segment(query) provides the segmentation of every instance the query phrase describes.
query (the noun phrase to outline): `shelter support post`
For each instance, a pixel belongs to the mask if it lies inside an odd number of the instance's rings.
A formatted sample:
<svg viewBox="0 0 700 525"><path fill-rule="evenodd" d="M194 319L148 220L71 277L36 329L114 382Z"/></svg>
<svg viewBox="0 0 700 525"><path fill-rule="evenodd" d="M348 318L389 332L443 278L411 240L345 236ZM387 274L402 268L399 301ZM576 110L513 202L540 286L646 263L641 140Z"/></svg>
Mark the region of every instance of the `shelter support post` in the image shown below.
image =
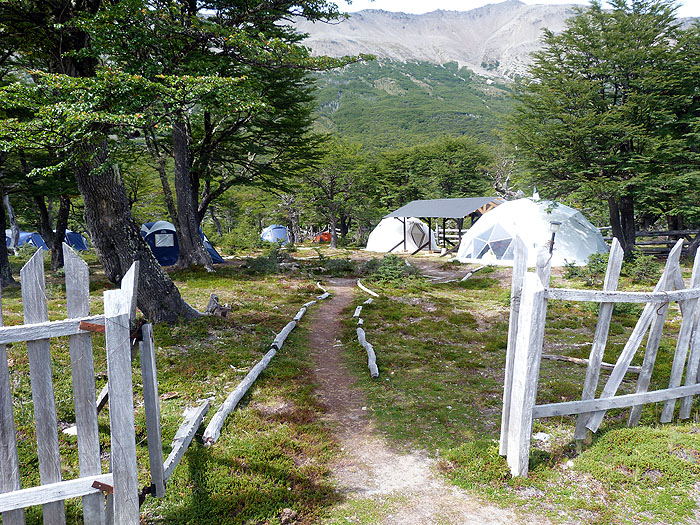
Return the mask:
<svg viewBox="0 0 700 525"><path fill-rule="evenodd" d="M432 254L432 222L430 217L428 217L428 227L429 231L428 236L428 252Z"/></svg>

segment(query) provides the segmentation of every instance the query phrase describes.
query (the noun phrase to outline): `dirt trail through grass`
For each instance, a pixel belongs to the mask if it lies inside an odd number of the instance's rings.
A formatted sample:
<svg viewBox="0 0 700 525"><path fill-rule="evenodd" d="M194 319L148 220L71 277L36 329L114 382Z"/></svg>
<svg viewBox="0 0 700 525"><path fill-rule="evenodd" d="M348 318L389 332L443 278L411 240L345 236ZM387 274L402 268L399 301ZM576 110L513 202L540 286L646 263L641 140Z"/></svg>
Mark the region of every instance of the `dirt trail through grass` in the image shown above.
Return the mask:
<svg viewBox="0 0 700 525"><path fill-rule="evenodd" d="M435 462L424 452L401 453L395 450L379 434L373 426L363 394L356 385L343 359L340 338L343 317L353 300L354 279L338 279L330 282L331 300L323 302L313 315L313 325L317 328L310 337L310 345L315 364L315 380L319 386L317 393L326 410L326 417L334 427L344 455L333 468L339 489L346 501L332 512L332 523L422 524L487 524L520 522L513 512L482 503L458 488L449 485L434 472ZM537 521L530 518L521 521L528 524Z"/></svg>

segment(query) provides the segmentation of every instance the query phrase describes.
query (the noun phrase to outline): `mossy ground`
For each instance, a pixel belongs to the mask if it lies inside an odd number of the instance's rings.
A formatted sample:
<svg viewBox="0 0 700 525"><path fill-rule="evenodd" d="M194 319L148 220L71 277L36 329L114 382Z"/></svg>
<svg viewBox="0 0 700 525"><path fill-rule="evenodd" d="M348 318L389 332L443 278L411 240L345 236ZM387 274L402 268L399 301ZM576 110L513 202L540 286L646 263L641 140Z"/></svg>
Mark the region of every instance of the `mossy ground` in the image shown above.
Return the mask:
<svg viewBox="0 0 700 525"><path fill-rule="evenodd" d="M443 473L456 484L503 505L544 512L554 521L594 523L695 523L700 483L700 432L697 402L693 408L691 421L662 426L656 423L659 409L653 405L644 409L641 427L627 430L625 410L610 411L592 442L578 456L572 437L575 419L567 417L537 420L534 431L548 434L550 439L533 443L528 479L512 479L497 449L509 307L509 271L487 268L464 282L438 284L411 274L368 284L382 295L362 311L367 337L377 351L380 378L369 380L364 353L357 343L350 310L343 338L348 360L368 398L368 406L381 432L399 447L427 449L437 457ZM301 523L342 523L353 516L372 524L401 502L390 498L381 508L356 508L336 493L330 475L331 462L340 452L313 395L307 340L309 326L305 318L226 424L217 445L205 449L196 438L174 474L164 500L148 499L141 511L146 523L279 523L282 509L293 509ZM154 327L163 423L164 454L182 418L182 410L203 398L213 397L213 411L267 349L274 336L304 303L318 294L314 280L330 271L315 260L303 260L301 270L284 273L265 264L220 266L215 274L186 270L170 274L189 303L202 310L213 292L234 308L230 319L206 318L185 325ZM596 305L551 301L544 347L546 352L586 358L597 317ZM23 486L38 484L29 375L25 344L15 344L8 348ZM579 398L586 367L546 360L542 364L538 404ZM51 343L59 425L66 426L74 421L67 340L58 338ZM680 319L676 306L671 307L651 388L666 387ZM604 360L613 363L638 318L638 307L616 309ZM133 378L136 395L136 426L140 486L149 483L144 415L140 395L140 366L136 359ZM47 294L51 319L65 317L63 277L48 274ZM21 324L23 311L18 287L2 290L5 324ZM60 433L63 477L77 477L76 438ZM91 312L101 312L103 291L112 288L91 256ZM338 271L367 273L369 266L350 251L323 249L323 256L339 258ZM94 337L98 389L107 381L103 337ZM80 522L80 502L72 499L67 504L69 522ZM102 447L109 448L107 414L100 419ZM651 283L635 284L623 278L621 289L650 289ZM554 286L583 286L556 275ZM30 509L27 522L40 523L40 510ZM634 392L633 375L622 384L621 392ZM298 259L315 254L307 251L294 254ZM641 351L632 364L641 364ZM357 304L366 298L358 291ZM14 259L15 270L24 261Z"/></svg>

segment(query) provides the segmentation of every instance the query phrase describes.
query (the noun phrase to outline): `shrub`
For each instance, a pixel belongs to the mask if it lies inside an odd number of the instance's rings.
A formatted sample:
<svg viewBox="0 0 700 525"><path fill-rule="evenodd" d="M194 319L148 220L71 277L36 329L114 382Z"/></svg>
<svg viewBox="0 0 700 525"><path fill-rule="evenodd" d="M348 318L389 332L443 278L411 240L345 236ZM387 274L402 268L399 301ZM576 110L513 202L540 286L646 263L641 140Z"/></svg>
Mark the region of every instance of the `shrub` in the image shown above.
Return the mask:
<svg viewBox="0 0 700 525"><path fill-rule="evenodd" d="M397 282L409 277L415 276L419 273L415 267L407 265L403 259L395 255L391 254L382 258L376 265L374 270L370 275L370 280L377 282ZM371 266L368 262L368 267Z"/></svg>
<svg viewBox="0 0 700 525"><path fill-rule="evenodd" d="M661 265L653 255L645 255L638 251L634 251L629 260L624 263L623 268L624 273L635 281L645 283L657 280L661 272Z"/></svg>
<svg viewBox="0 0 700 525"><path fill-rule="evenodd" d="M606 272L608 259L607 254L601 253L595 253L590 255L585 266L577 266L572 262L565 261L565 278L570 279L580 279L588 286L594 286L601 285Z"/></svg>

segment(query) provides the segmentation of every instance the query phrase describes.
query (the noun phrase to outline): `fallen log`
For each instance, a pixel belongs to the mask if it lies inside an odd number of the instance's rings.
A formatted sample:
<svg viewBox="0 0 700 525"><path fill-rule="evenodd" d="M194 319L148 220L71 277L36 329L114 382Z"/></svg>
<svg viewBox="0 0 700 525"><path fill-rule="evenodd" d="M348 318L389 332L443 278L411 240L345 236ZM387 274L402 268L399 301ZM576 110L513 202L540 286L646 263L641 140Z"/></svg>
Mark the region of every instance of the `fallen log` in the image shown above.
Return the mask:
<svg viewBox="0 0 700 525"><path fill-rule="evenodd" d="M366 336L363 328L358 327L357 332L358 340L365 349L367 353L368 361L368 367L372 378L377 378L379 374L378 368L376 364L376 355L372 346L366 339Z"/></svg>
<svg viewBox="0 0 700 525"><path fill-rule="evenodd" d="M379 297L379 294L367 288L363 285L359 279L357 281L357 286L362 290L374 297Z"/></svg>
<svg viewBox="0 0 700 525"><path fill-rule="evenodd" d="M543 354L542 357L544 359L559 361L569 362L581 365L587 366L590 359L572 357L560 355L547 354ZM627 373L633 373L637 374L641 373L641 367L637 366L629 366L627 369ZM600 368L611 371L615 368L614 364L607 363L602 361Z"/></svg>

